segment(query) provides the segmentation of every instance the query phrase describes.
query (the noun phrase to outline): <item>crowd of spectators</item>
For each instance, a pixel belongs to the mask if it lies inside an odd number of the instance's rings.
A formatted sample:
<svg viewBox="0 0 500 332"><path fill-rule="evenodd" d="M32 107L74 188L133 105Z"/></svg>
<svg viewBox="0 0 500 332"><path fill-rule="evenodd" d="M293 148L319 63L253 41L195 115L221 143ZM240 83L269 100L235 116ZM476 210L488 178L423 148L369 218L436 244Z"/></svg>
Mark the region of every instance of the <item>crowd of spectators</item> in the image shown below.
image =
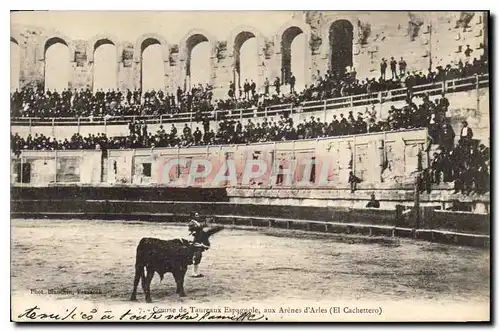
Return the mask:
<svg viewBox="0 0 500 332"><path fill-rule="evenodd" d="M65 90L61 92L27 88L14 92L11 96L11 117L81 117L139 115L166 115L174 116L179 113L194 112L192 127L187 124L178 132L173 123L168 130L161 125L156 132L150 132L145 121L133 121L129 123L129 135L121 137L108 137L104 134L89 135L85 137L75 133L70 139L58 140L39 134L23 138L16 134L11 134L11 150L18 155L22 149L33 150L98 149L105 151L109 149L169 147L184 147L204 145L239 144L327 137L426 127L429 131L430 143L439 145L438 150L433 154L430 167L422 172L420 189L429 191L432 184L443 182L454 182L456 191L466 194L473 192L482 193L489 191L489 149L473 139L472 129L464 122L460 135L459 144L455 146L455 133L445 117L450 103L444 94L433 101L427 96L415 99L409 93L405 106L398 108L391 106L387 119L379 119L374 105L365 108L365 113L349 111L335 115L328 122L314 116L295 124L287 110L274 117L266 117L260 122L250 119L244 125L241 121L226 118L221 114L216 131L210 128L210 121L205 114L215 111L257 107L262 109L268 106L293 103L297 107L303 102L389 90L404 87L411 88L418 85L470 76L488 72L486 61L461 61L455 66L437 67L435 71L424 72L409 72L404 57L397 61L392 56L388 64L386 59L381 59L379 79L358 80L354 67L343 75L329 71L323 76L318 72L316 81L298 93L295 88L295 78L293 74L283 83L278 76L271 82L266 78L260 94L254 81L245 80L242 88L230 82L227 98L213 100L213 87L200 84L186 91L179 87L174 95L160 91L117 91ZM289 85L288 94L284 93L283 84ZM352 177L353 191L357 182L353 173Z"/></svg>
<svg viewBox="0 0 500 332"><path fill-rule="evenodd" d="M330 121L323 121L319 118L311 117L295 124L287 111L275 117L263 118L261 123L249 118L244 125L240 120L225 117L219 121L217 130L210 129L210 120L206 117L200 120L201 126L195 125L191 128L186 122L181 132L177 133L177 129L172 123L169 131L162 124L155 133L150 132L145 121L131 121L128 126L129 130L128 137L108 139L104 134L83 138L75 135L74 145L59 141L55 142L47 137L37 135L33 137L29 136L26 141L14 135L13 143L16 148L37 149L55 149L52 144L58 147L69 149L76 148L96 148L91 144L98 143L101 148L108 146L116 139L125 140L126 144L118 147L129 148L171 147L180 146L234 144L239 144L300 139L309 139L395 130L427 127L432 142L446 146L452 145L454 136L450 135L451 126L446 122L446 115L449 105L448 99L443 95L433 101L427 95L421 98L408 98L405 106L400 108L390 107L387 119L379 119L375 105L370 108L366 107L364 113L360 112L356 114L352 111L333 115ZM100 141L104 138L107 142Z"/></svg>
<svg viewBox="0 0 500 332"><path fill-rule="evenodd" d="M132 148L166 147L204 145L237 144L302 139L309 139L395 130L428 127L434 141L442 140L444 128L445 114L449 103L446 97L439 98L432 102L428 96L424 96L419 107L409 98L406 106L399 108L391 107L387 119L383 120L377 118L377 112L374 105L370 108L366 107L365 113L349 111L345 114L333 115L331 120L327 122L313 116L295 124L287 111L276 117L263 118L262 122L255 122L251 118L244 124L239 120L225 118L218 122L218 127L216 131L210 129L210 122L206 116L202 121L200 126L191 127L186 123L180 133L172 123L169 132L161 124L155 134L149 131L146 121L130 121L129 126L129 137L113 138L108 142L102 142L103 138L107 140L106 135L92 136L85 138L76 135L74 142L56 142L43 136L29 137L25 142L16 136L12 139L17 149L25 147L29 149L53 149L61 147L66 149L79 148L96 148L91 145L99 142L100 148L111 146L115 147ZM112 145L115 140L119 140L124 146Z"/></svg>
<svg viewBox="0 0 500 332"><path fill-rule="evenodd" d="M429 168L423 170L421 178L420 190L430 192L432 184L438 184L442 182L454 182L455 193L461 192L463 194L468 195L472 193L483 194L489 191L490 175L490 149L484 145L473 139L473 132L466 121L463 121L458 144L454 145L455 134L451 126L446 129L446 134L443 130L443 138L440 142L439 148L433 154Z"/></svg>
<svg viewBox="0 0 500 332"><path fill-rule="evenodd" d="M119 137L108 137L104 134L89 135L85 137L75 133L70 139L58 140L40 134L30 135L25 139L16 134L11 135L11 150L18 155L21 149L35 150L98 149L102 150L113 149L169 147L184 147L204 145L236 144L316 138L425 127L429 129L429 148L433 145L439 147L433 154L430 166L422 172L421 189L430 191L431 185L443 182L454 182L456 191L468 194L472 192L483 193L489 191L489 149L473 139L473 131L464 120L459 142L455 147L455 133L445 117L450 103L444 95L433 101L427 96L408 99L405 106L401 108L390 107L388 119L378 119L375 107L365 109L365 113L359 113L355 116L351 110L347 114L333 115L331 122L325 122L317 118L311 117L295 125L288 113L284 113L276 117L265 118L259 123L249 119L244 125L240 120L226 119L219 121L217 132L210 128L210 123L207 118L203 119L201 127L196 126L192 128L186 123L180 131L172 124L169 130L160 125L158 130L154 133L148 130L148 125L143 121L129 122L129 136ZM358 181L348 180L354 184L353 192Z"/></svg>
<svg viewBox="0 0 500 332"><path fill-rule="evenodd" d="M161 115L165 114L174 115L181 112L213 111L212 100L212 87L199 85L186 92L178 87L175 95L153 90L142 94L141 90L135 90L117 91L110 89L106 92L101 89L93 93L90 89L71 90L65 89L60 93L56 91L44 90L40 88L34 89L27 87L16 91L11 94L11 117L37 117L41 118L64 117L101 117L151 115Z"/></svg>
<svg viewBox="0 0 500 332"><path fill-rule="evenodd" d="M186 91L178 87L175 94L166 93L161 90L144 91L134 90L119 91L110 89L106 93L103 89L93 92L89 89L55 91L26 87L11 94L11 114L12 118L33 117L45 118L70 117L97 117L163 115L174 116L179 113L194 112L194 121L199 121L203 113L221 110L247 109L255 107L260 108L282 104L293 104L297 106L306 101L327 99L389 90L406 87L411 88L418 85L470 76L476 74L487 73L488 69L487 62L475 59L464 63L460 61L455 65L439 66L425 73L421 71L407 71L407 65L403 58L398 62L392 58L389 64L392 76L386 75L387 61L382 58L380 79L358 79L356 71L352 68L344 73L328 71L322 76L318 70L315 82L298 93L295 88L295 77L292 72L284 83L277 76L272 83L266 78L263 84L263 89L258 90L254 81L245 80L241 88L230 81L227 99L213 99L213 86L199 84ZM290 86L285 94L283 85Z"/></svg>

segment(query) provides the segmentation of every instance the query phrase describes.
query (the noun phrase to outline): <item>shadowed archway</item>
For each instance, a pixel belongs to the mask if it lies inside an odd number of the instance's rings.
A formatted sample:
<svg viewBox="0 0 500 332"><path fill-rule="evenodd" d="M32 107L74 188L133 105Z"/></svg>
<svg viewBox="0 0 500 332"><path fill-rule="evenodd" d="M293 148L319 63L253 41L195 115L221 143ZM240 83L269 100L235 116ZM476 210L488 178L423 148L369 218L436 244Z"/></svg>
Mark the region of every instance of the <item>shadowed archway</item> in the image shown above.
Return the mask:
<svg viewBox="0 0 500 332"><path fill-rule="evenodd" d="M342 19L334 22L330 25L329 32L329 45L330 49L329 56L329 67L332 72L342 75L344 74L347 67L351 67L353 64L353 25L347 20Z"/></svg>

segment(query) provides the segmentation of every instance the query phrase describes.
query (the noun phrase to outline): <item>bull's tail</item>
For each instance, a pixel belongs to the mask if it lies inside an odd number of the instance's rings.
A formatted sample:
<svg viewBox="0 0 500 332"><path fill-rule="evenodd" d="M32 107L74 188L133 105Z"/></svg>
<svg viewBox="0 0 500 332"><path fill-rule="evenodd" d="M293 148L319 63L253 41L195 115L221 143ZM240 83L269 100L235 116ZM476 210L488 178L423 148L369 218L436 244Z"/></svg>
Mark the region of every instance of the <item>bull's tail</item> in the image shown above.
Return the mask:
<svg viewBox="0 0 500 332"><path fill-rule="evenodd" d="M140 266L136 265L136 277L138 274L141 282L141 284L142 288L145 293L146 287L146 282L145 267L141 265Z"/></svg>
<svg viewBox="0 0 500 332"><path fill-rule="evenodd" d="M146 291L146 281L144 259L141 254L141 243L143 242L142 239L137 249L137 252L135 266L135 273L134 280L133 289L131 297L131 300L134 301L136 300L136 294L139 281L141 281L141 285L144 292Z"/></svg>
<svg viewBox="0 0 500 332"><path fill-rule="evenodd" d="M143 289L144 293L145 291L145 279L144 266L137 264L136 263L135 270L135 274L133 288L131 299L133 301L137 300L136 299L137 288L140 280L143 282L141 284Z"/></svg>

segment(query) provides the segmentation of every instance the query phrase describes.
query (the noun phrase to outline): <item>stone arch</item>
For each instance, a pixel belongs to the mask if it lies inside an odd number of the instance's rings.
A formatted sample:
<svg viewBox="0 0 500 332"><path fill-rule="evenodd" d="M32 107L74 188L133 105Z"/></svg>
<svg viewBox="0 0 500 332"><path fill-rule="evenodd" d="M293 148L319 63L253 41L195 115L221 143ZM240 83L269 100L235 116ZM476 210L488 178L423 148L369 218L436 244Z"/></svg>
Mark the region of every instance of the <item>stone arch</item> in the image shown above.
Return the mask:
<svg viewBox="0 0 500 332"><path fill-rule="evenodd" d="M58 82L65 82L61 85L65 88L71 88L72 76L71 67L71 63L75 61L75 48L74 43L70 42L69 39L64 39L59 36L53 36L45 39L45 42L41 45L43 48L42 52L43 58L43 83L44 89L49 89L50 87L49 81L53 84L53 80L48 79L49 75L47 69L48 64L46 55L49 48L57 44L61 44L66 46L68 54L68 63L62 63L59 58L57 64L58 68L63 68L63 66L66 66L65 72L66 76L63 81L60 79L57 80ZM59 78L60 73L56 74ZM54 77L51 73L50 78ZM57 83L54 85L59 86Z"/></svg>
<svg viewBox="0 0 500 332"><path fill-rule="evenodd" d="M87 59L90 63L94 61L94 53L98 47L104 44L111 44L115 46L116 50L116 61L121 63L121 55L123 51L123 46L116 37L108 35L96 35L89 40L87 44Z"/></svg>
<svg viewBox="0 0 500 332"><path fill-rule="evenodd" d="M274 45L275 49L275 53L281 53L281 43L283 36L284 33L291 28L295 27L298 28L305 34L307 43L309 45L311 37L311 28L309 25L302 21L295 19L291 20L290 20L285 23L279 28L275 34L275 40Z"/></svg>
<svg viewBox="0 0 500 332"><path fill-rule="evenodd" d="M148 33L140 36L137 40L134 49L134 62L140 62L142 57L142 52L150 45L158 44L161 45L162 57L164 62L169 62L169 47L166 39L162 36L158 34L152 33Z"/></svg>
<svg viewBox="0 0 500 332"><path fill-rule="evenodd" d="M337 21L347 21L352 24L353 30L353 45L357 43L358 31L358 26L359 20L353 16L345 15L333 15L323 26L321 32L321 37L322 41L321 48L321 53L325 59L328 59L330 55L330 45L329 41L330 29L333 24Z"/></svg>
<svg viewBox="0 0 500 332"><path fill-rule="evenodd" d="M115 48L115 59L116 67L114 71L115 75L115 79L113 85L106 87L115 89L118 87L119 77L119 72L120 68L119 64L121 61L121 55L123 51L123 47L116 37L108 35L96 35L91 38L87 43L87 59L89 63L92 73L92 87L94 90L101 85L95 82L101 82L101 80L96 81L96 77L101 78L97 70L97 66L95 62L95 54L98 48L103 45L113 45ZM110 79L107 76L105 80Z"/></svg>
<svg viewBox="0 0 500 332"><path fill-rule="evenodd" d="M188 78L190 78L191 52L195 46L202 42L208 42L210 46L210 84L213 85L215 81L215 64L214 64L216 57L216 39L212 35L205 31L200 29L192 29L182 38L179 44L179 60L184 63L180 67L181 73L180 77L182 77L184 81L183 83L185 87L190 86L190 81L188 83Z"/></svg>
<svg viewBox="0 0 500 332"><path fill-rule="evenodd" d="M209 42L211 50L211 57L216 57L216 39L212 35L205 31L200 29L193 29L186 33L185 35L181 40L179 44L180 52L180 61L188 61L189 59L190 53L194 47L200 43L205 41Z"/></svg>
<svg viewBox="0 0 500 332"><path fill-rule="evenodd" d="M228 38L228 47L229 55L232 59L231 65L234 72L232 78L235 82L240 79L241 72L239 71L240 57L240 50L244 43L249 40L254 38L256 39L257 49L255 53L256 61L258 67L256 81L257 86L260 86L263 74L262 70L263 62L262 55L263 57L263 50L265 46L265 38L263 34L255 28L250 26L238 26L232 30ZM236 82L239 87L240 83Z"/></svg>
<svg viewBox="0 0 500 332"><path fill-rule="evenodd" d="M238 26L232 30L228 38L228 45L227 45L230 56L234 56L234 50L241 47L244 42L251 38L256 38L259 49L258 50L259 56L262 52L262 49L265 38L261 32L255 28L250 26Z"/></svg>
<svg viewBox="0 0 500 332"><path fill-rule="evenodd" d="M75 46L73 40L68 37L59 33L55 32L54 33L48 34L42 40L38 47L38 51L39 59L43 61L45 60L45 54L48 48L54 44L59 42L67 46L70 53L70 61L74 61L75 53Z"/></svg>
<svg viewBox="0 0 500 332"><path fill-rule="evenodd" d="M274 44L277 61L277 67L280 68L279 76L281 77L282 83L286 82L291 71L290 67L291 57L291 44L296 37L301 34L304 34L305 38L306 46L304 50L304 77L306 85L311 81L311 50L310 46L311 38L311 29L309 25L299 20L294 19L287 22L280 27L275 35L275 42Z"/></svg>
<svg viewBox="0 0 500 332"><path fill-rule="evenodd" d="M10 34L11 41L12 41L16 42L19 46L23 46L21 44L23 43L24 39L24 38L17 29L11 29Z"/></svg>

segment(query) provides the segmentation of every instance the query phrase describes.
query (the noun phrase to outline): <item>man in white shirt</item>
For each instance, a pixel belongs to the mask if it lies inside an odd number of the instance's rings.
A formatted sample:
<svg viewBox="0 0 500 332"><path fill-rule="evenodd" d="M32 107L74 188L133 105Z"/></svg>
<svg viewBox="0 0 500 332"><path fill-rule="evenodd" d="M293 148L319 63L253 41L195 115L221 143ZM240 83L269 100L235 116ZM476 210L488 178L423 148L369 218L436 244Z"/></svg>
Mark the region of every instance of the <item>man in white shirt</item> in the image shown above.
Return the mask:
<svg viewBox="0 0 500 332"><path fill-rule="evenodd" d="M470 146L470 145L472 141L473 133L472 129L468 127L468 125L467 121L462 121L462 128L460 132L460 136L459 145L466 147Z"/></svg>

